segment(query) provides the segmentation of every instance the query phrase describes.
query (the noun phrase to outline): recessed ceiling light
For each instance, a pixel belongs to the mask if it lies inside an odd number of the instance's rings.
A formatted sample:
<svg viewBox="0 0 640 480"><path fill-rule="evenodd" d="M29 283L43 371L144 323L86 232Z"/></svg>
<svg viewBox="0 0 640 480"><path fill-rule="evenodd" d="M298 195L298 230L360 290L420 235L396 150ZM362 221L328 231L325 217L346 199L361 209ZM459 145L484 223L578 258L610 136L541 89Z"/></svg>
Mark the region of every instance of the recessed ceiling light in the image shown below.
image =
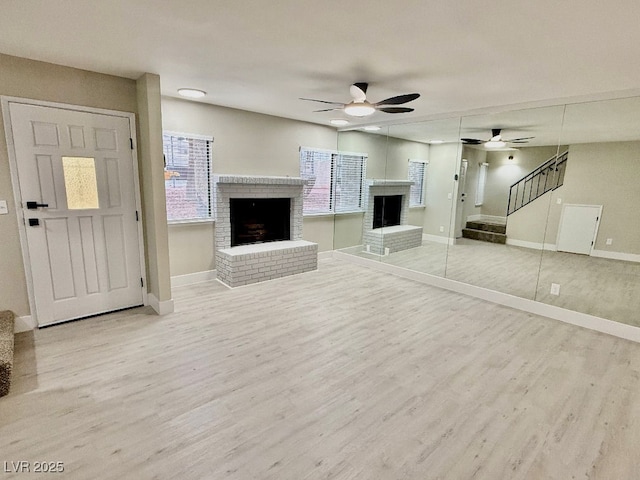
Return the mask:
<svg viewBox="0 0 640 480"><path fill-rule="evenodd" d="M330 122L332 125L338 126L342 126L347 125L350 123L348 120L342 119L334 119L330 120Z"/></svg>
<svg viewBox="0 0 640 480"><path fill-rule="evenodd" d="M206 92L201 90L189 88L180 88L179 90L178 88L178 93L182 96L189 98L201 98L205 96Z"/></svg>
<svg viewBox="0 0 640 480"><path fill-rule="evenodd" d="M366 126L362 128L366 131L377 131L381 130L381 127L377 126Z"/></svg>
<svg viewBox="0 0 640 480"><path fill-rule="evenodd" d="M444 140L432 140L428 143L433 144L440 144L444 143Z"/></svg>

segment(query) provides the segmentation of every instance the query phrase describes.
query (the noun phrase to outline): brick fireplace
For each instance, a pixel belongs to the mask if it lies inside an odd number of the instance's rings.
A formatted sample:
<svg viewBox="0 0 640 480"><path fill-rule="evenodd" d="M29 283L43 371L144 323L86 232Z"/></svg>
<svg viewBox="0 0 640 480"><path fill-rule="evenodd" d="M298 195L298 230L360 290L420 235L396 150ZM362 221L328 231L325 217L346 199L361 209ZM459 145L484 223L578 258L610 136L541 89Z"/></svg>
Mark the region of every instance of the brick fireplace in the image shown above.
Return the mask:
<svg viewBox="0 0 640 480"><path fill-rule="evenodd" d="M366 182L366 205L363 226L363 241L365 251L371 253L379 255L387 255L395 252L417 247L422 245L422 227L407 225L408 216L410 188L413 182L405 180L387 180L373 179Z"/></svg>
<svg viewBox="0 0 640 480"><path fill-rule="evenodd" d="M215 238L217 279L232 287L254 283L317 269L317 244L302 239L302 194L305 180L295 177L279 177L222 175L215 178L216 186L216 233ZM288 211L289 219L277 218L276 211Z"/></svg>

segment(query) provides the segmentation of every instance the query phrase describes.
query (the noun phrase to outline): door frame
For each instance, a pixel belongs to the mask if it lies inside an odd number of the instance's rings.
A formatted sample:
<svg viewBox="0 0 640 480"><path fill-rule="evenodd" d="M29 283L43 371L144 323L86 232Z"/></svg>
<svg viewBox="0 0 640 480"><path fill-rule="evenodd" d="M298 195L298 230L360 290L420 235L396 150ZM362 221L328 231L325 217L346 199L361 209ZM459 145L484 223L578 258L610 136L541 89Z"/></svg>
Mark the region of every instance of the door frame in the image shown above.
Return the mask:
<svg viewBox="0 0 640 480"><path fill-rule="evenodd" d="M602 216L603 205L579 204L568 204L564 203L562 207L558 227L556 238L556 250L559 243L565 211L566 207L585 207L598 208L599 210L593 237L591 240L591 245L588 256L591 256L595 248L596 241Z"/></svg>
<svg viewBox="0 0 640 480"><path fill-rule="evenodd" d="M134 175L134 182L135 204L139 220L137 224L139 254L141 274L144 284L142 291L142 300L144 305L148 305L147 281L143 229L143 222L139 172L135 114L126 112L61 103L9 96L0 96L1 109L4 122L4 126L15 207L18 225L20 243L26 280L31 320L31 324L35 327L39 326L35 304L33 280L27 240L27 234L25 220L22 207L23 201L19 183L17 162L10 111L10 104L20 104L44 107L87 113L99 114L129 119L130 138L134 139L131 151ZM47 325L66 322L65 320Z"/></svg>

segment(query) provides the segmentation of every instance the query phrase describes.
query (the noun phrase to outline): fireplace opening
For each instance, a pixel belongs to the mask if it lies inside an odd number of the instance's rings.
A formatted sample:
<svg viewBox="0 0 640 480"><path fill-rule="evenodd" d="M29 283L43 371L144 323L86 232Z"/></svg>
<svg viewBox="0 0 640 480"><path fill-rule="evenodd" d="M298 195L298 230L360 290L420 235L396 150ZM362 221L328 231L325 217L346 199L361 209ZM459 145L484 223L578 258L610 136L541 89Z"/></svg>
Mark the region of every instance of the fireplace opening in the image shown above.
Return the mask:
<svg viewBox="0 0 640 480"><path fill-rule="evenodd" d="M403 195L388 195L384 196L374 196L374 206L373 229L390 226L400 225L402 200Z"/></svg>
<svg viewBox="0 0 640 480"><path fill-rule="evenodd" d="M231 246L286 240L290 240L290 232L291 198L270 198L266 199L254 198L231 198L230 202Z"/></svg>

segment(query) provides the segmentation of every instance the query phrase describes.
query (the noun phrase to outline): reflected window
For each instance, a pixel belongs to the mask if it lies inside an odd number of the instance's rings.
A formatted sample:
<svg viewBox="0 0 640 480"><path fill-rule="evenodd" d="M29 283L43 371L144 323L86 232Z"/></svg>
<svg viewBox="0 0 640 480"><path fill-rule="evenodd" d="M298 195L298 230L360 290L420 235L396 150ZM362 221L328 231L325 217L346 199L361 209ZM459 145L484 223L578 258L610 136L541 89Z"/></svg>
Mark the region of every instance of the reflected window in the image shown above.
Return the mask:
<svg viewBox="0 0 640 480"><path fill-rule="evenodd" d="M95 159L87 157L62 157L62 161L68 209L72 210L81 209L95 209L99 208L98 192L97 185L95 163Z"/></svg>
<svg viewBox="0 0 640 480"><path fill-rule="evenodd" d="M313 214L340 213L362 211L364 203L363 195L366 170L367 155L362 153L351 153L301 147L300 152L300 176L307 181L303 191L303 211L304 215Z"/></svg>
<svg viewBox="0 0 640 480"><path fill-rule="evenodd" d="M416 160L410 159L408 167L408 180L414 182L410 189L410 207L425 206L425 177L427 161L423 160Z"/></svg>
<svg viewBox="0 0 640 480"><path fill-rule="evenodd" d="M479 166L478 176L478 180L476 192L475 206L477 207L483 205L485 196L485 189L487 178L488 169L489 163L480 163Z"/></svg>

